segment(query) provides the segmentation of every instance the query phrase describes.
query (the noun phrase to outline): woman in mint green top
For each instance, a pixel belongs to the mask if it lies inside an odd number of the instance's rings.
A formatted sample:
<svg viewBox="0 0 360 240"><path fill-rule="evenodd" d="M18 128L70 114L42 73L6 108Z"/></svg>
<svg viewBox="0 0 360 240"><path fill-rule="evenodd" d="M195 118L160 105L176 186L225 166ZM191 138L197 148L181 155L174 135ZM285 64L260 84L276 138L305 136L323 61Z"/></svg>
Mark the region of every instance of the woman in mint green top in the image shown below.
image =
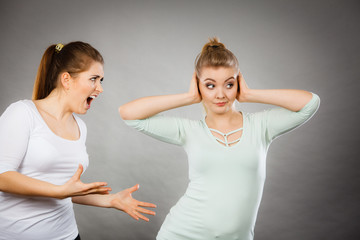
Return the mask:
<svg viewBox="0 0 360 240"><path fill-rule="evenodd" d="M188 155L189 165L189 176L190 182L186 191L167 216L157 236L157 240L191 240L231 239L248 240L253 239L255 222L262 195L266 172L266 156L268 148L273 139L297 127L305 122L315 113L319 106L320 100L316 94L301 90L256 90L248 88L239 70L236 58L224 45L214 38L205 45L196 60L196 69L188 92L184 94L167 95L141 98L121 106L119 110L122 117L127 124L142 132L162 141L182 146ZM159 116L153 116L158 113L170 109L200 102L203 102L207 115L203 120L196 120ZM237 112L234 107L235 100L242 102L254 102L272 104L280 107L255 113Z"/></svg>

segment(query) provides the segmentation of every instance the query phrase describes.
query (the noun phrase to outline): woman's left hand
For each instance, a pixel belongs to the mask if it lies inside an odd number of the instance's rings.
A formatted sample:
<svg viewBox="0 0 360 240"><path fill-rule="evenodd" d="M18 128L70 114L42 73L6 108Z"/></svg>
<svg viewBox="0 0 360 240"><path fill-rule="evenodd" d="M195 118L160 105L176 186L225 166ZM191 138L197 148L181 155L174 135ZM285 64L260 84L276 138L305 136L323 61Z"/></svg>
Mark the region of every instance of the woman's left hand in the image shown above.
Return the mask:
<svg viewBox="0 0 360 240"><path fill-rule="evenodd" d="M240 71L237 78L237 79L239 87L239 91L238 92L237 97L236 97L239 102L247 102L247 97L246 97L250 89L247 85L244 78L243 77L243 76Z"/></svg>
<svg viewBox="0 0 360 240"><path fill-rule="evenodd" d="M148 207L155 208L156 206L155 204L144 202L139 201L133 198L132 197L132 193L139 189L139 185L137 183L136 185L132 187L119 192L118 193L109 195L110 199L110 206L125 212L135 219L137 220L141 219L145 221L149 221L150 220L141 214L142 213L151 215L155 215L155 212L142 208L143 207Z"/></svg>

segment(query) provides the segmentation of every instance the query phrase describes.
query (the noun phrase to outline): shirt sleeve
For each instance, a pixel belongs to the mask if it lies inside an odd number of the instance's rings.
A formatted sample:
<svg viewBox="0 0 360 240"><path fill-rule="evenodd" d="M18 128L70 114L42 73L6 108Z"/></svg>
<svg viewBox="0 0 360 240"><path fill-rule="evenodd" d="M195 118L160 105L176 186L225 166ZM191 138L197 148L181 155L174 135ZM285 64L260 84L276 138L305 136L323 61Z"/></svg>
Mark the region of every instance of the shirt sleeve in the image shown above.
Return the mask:
<svg viewBox="0 0 360 240"><path fill-rule="evenodd" d="M148 118L140 120L124 120L125 123L130 126L141 132L146 134L161 141L177 145L183 145L185 141L185 133L183 119L172 117L166 117L159 115L155 115L155 116Z"/></svg>
<svg viewBox="0 0 360 240"><path fill-rule="evenodd" d="M312 98L301 110L296 112L288 110L284 108L274 108L267 111L266 120L266 138L269 143L277 137L294 129L303 124L313 116L319 107L320 103L320 99L318 95L312 93Z"/></svg>
<svg viewBox="0 0 360 240"><path fill-rule="evenodd" d="M9 171L16 171L21 163L25 155L27 149L30 133L30 116L29 111L24 103L19 101L10 105L5 111L0 118L0 174Z"/></svg>

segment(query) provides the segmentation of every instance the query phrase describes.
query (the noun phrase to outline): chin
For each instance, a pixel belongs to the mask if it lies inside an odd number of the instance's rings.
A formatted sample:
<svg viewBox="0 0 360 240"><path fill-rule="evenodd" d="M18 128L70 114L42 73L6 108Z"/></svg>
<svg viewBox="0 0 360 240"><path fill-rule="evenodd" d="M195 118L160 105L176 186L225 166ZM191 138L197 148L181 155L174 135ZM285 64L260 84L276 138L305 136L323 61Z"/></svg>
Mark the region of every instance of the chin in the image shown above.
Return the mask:
<svg viewBox="0 0 360 240"><path fill-rule="evenodd" d="M221 115L226 113L230 110L228 109L211 109L211 113L212 112L216 114Z"/></svg>
<svg viewBox="0 0 360 240"><path fill-rule="evenodd" d="M209 105L207 105L203 104L205 109L207 109L208 112L212 112L212 113L220 115L225 114L231 110L231 106L233 105L230 104L226 104L225 106L221 107L213 106L215 105L210 105L210 108Z"/></svg>
<svg viewBox="0 0 360 240"><path fill-rule="evenodd" d="M75 114L82 115L86 114L88 110L84 109L85 110L80 110L74 111Z"/></svg>

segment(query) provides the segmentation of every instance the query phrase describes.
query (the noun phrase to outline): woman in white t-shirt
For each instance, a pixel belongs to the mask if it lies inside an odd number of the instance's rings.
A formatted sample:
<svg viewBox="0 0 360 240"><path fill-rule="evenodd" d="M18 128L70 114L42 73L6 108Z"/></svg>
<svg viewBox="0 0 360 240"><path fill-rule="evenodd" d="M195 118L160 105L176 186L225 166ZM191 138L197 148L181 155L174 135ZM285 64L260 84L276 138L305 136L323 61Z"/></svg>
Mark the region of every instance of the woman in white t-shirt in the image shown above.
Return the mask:
<svg viewBox="0 0 360 240"><path fill-rule="evenodd" d="M109 194L110 189L105 182L83 183L79 178L88 165L88 157L85 144L87 131L85 123L73 113L84 114L90 109L91 102L103 91L101 84L104 75L103 68L103 59L100 53L89 44L82 42L72 42L65 45L59 44L49 46L42 57L34 86L33 100L21 100L10 105L2 115L0 121L0 239L19 239L24 240L39 239L80 239L74 215L72 202L80 204L119 209L127 213L133 218L149 221L142 213L153 215L156 213L141 207L155 207L154 204L138 201L132 198L131 193L138 189L138 184L115 194Z"/></svg>

